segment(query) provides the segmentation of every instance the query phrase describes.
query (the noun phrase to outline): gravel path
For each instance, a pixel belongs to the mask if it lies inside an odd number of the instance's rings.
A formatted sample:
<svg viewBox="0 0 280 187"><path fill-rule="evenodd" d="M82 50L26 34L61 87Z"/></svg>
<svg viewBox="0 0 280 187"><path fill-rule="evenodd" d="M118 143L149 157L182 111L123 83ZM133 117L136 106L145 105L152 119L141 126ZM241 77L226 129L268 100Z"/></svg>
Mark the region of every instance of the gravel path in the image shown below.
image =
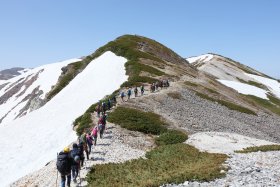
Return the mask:
<svg viewBox="0 0 280 187"><path fill-rule="evenodd" d="M81 171L81 186L87 186L86 185L85 176L92 166L97 164L101 164L113 162L115 163L122 162L133 159L144 157L146 151L153 147L153 142L151 138L140 133L128 131L108 122L108 124L103 139L98 138L97 142L97 146L93 147L90 156L90 160L85 160L85 164ZM58 174L58 180L57 177L57 172L55 164L57 160L53 160L40 170L26 176L15 182L10 186L25 187L42 187L56 187L56 179L57 179L57 186L60 186L60 177ZM72 182L70 187L76 186L80 186L78 184L80 182L78 178L77 185Z"/></svg>

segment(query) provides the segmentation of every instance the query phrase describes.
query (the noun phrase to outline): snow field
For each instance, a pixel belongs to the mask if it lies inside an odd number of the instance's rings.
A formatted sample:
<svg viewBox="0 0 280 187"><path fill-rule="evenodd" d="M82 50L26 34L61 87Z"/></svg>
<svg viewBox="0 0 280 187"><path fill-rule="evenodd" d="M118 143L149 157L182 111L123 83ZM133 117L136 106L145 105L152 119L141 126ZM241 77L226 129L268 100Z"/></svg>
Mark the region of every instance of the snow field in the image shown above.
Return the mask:
<svg viewBox="0 0 280 187"><path fill-rule="evenodd" d="M0 184L5 186L25 175L41 168L51 160L56 159L56 153L62 150L64 146L68 145L76 139L75 133L72 129L72 122L79 116L84 113L89 106L116 90L127 78L124 65L127 60L125 58L116 56L113 52L106 52L88 65L85 70L76 76L66 87L44 106L28 115L9 123L4 126L0 126L0 135L1 147L0 154L2 158L0 161ZM43 85L44 80L40 81Z"/></svg>
<svg viewBox="0 0 280 187"><path fill-rule="evenodd" d="M225 80L218 80L218 81L226 86L234 89L238 92L242 94L249 95L253 95L259 97L263 99L269 100L266 94L267 94L267 91L257 87L247 84L233 81Z"/></svg>
<svg viewBox="0 0 280 187"><path fill-rule="evenodd" d="M19 111L25 106L19 103L28 95L31 94L34 89L39 86L39 90L43 90L43 94L40 96L41 100L45 98L45 94L50 91L52 86L55 85L58 80L58 79L61 74L61 68L68 65L70 63L76 62L82 60L80 59L72 59L61 62L42 66L41 66L28 71L27 72L20 75L11 79L10 79L6 81L10 83L0 90L0 97L3 95L8 91L14 87L9 88L10 86L18 81L20 81L18 83L22 82L26 79L29 80L38 73L39 73L37 80L25 91L25 93L18 97L16 96L26 89L24 85L21 89L21 90L8 99L9 100L1 105L0 106L0 119L6 115L10 110L11 112L4 119L0 125L3 125L15 119L19 112Z"/></svg>

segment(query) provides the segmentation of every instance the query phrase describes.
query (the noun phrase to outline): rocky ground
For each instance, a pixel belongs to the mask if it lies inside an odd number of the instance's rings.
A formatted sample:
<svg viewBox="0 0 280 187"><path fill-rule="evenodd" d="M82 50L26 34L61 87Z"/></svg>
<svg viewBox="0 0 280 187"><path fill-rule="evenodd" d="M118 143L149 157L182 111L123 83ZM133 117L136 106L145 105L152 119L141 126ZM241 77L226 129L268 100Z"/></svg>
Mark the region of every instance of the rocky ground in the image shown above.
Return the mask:
<svg viewBox="0 0 280 187"><path fill-rule="evenodd" d="M230 155L225 164L228 168L228 173L227 171L226 177L209 182L202 182L186 181L185 183L177 185L173 184L165 185L165 187L181 187L185 186L200 187L223 187L227 186L231 187L244 186L260 187L269 186L280 186L280 161L279 159L280 155L280 151L262 152L249 153L245 154L238 153L234 153L234 150L240 150L245 147L252 146L264 145L273 144L272 142L267 142L262 140L258 140L243 136L235 134L229 133L208 132L204 133L198 133L190 136L189 140L187 140L187 143L194 145L202 151L212 152L219 153L225 153Z"/></svg>
<svg viewBox="0 0 280 187"><path fill-rule="evenodd" d="M267 141L278 143L280 142L280 118L260 112L258 116L249 115L234 111L220 105L201 98L197 96L191 91L182 88L179 84L175 83L169 88L153 93L146 92L146 95L136 98L132 97L128 102L121 102L118 98L118 105L140 108L146 111L152 111L163 116L167 122L172 125L169 127L182 129L190 134L194 134L198 132L213 131L217 133L219 142L223 142L225 146L232 146L239 149L241 146L233 146L239 144L240 137L221 136L220 132L226 132L231 134L235 133L260 140L256 141L266 145ZM279 159L280 151L262 153L238 154L231 151L225 152L221 152L229 155L229 159L225 163L229 169L225 178L220 179L207 183L201 183L188 181L183 184L177 185L165 185L168 186L280 186ZM86 174L89 170L89 167L98 164L110 162L122 162L131 159L143 157L146 151L153 147L153 143L151 138L142 134L125 130L113 124L109 124L104 139L99 139L97 146L93 148L93 153L90 155L95 159L86 161L86 165L81 172L82 186L86 186L85 179ZM56 186L56 176L55 161L52 161L41 170L27 176L16 182L11 186ZM190 135L189 143L199 148L204 151L215 152L219 151L219 145L214 146L213 151L197 146L203 144L203 139L197 138L197 143ZM255 145L254 143L250 143L250 138L245 138L243 143L244 147ZM180 99L166 96L171 92L179 93ZM218 142L212 141L213 145Z"/></svg>
<svg viewBox="0 0 280 187"><path fill-rule="evenodd" d="M98 164L102 164L112 162L123 162L127 160L136 159L140 157L144 157L146 151L151 149L153 146L153 142L151 138L140 133L130 131L121 128L113 124L108 123L103 139L98 138L97 145L92 148L92 152L89 160L85 160L85 164L80 173L81 180L78 178L77 184L71 183L71 187L78 186L86 186L85 176L92 166ZM60 186L60 177L56 169L56 160L53 160L40 170L36 171L31 174L24 177L12 184L11 186L22 187L51 187Z"/></svg>
<svg viewBox="0 0 280 187"><path fill-rule="evenodd" d="M232 110L230 110L226 107L214 102L203 99L198 96L193 92L183 88L179 83L175 83L169 88L152 94L148 96L142 97L136 100L131 100L131 102L127 102L126 105L140 108L146 111L152 111L161 115L175 127L182 129L191 134L198 132L213 131L235 133L247 136L274 142L280 142L280 117L267 114L262 112L258 113L258 116L242 113ZM173 98L166 95L170 92L180 93L181 99Z"/></svg>

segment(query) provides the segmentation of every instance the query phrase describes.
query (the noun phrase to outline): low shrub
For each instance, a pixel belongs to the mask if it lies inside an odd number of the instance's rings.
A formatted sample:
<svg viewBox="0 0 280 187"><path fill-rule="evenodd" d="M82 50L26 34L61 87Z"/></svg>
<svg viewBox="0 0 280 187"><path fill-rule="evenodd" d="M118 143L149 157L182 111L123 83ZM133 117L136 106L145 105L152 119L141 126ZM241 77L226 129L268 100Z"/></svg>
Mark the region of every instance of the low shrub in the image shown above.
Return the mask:
<svg viewBox="0 0 280 187"><path fill-rule="evenodd" d="M81 117L80 118L79 124L76 130L77 135L79 136L85 131L91 127L92 122L91 118L91 114L90 113L86 113Z"/></svg>
<svg viewBox="0 0 280 187"><path fill-rule="evenodd" d="M181 131L175 130L168 130L167 132L163 133L158 137L155 139L155 143L160 146L161 145L166 145L171 144L182 143L186 141L188 137L188 135Z"/></svg>
<svg viewBox="0 0 280 187"><path fill-rule="evenodd" d="M169 183L174 183L176 184L184 182L188 180L209 181L222 176L226 175L220 172L223 168L222 164L226 160L227 156L223 154L213 154L204 152L200 152L195 148L189 145L183 144L174 144L170 145L161 146L145 154L147 159L142 158L121 163L111 163L94 166L89 173L86 178L89 186L104 186L108 187L115 186L158 186Z"/></svg>
<svg viewBox="0 0 280 187"><path fill-rule="evenodd" d="M182 95L178 92L170 92L166 94L168 95L168 96L174 99L178 99L178 100L182 99Z"/></svg>
<svg viewBox="0 0 280 187"><path fill-rule="evenodd" d="M234 152L239 153L248 153L262 151L260 152L276 151L280 151L280 145L264 145L262 146L255 146L246 148L242 150L236 151Z"/></svg>
<svg viewBox="0 0 280 187"><path fill-rule="evenodd" d="M145 112L135 109L122 107L118 107L112 112L108 118L108 121L117 124L126 129L136 131L142 132L148 134L153 134L157 135L168 130L165 126L167 124L161 120L159 115L155 114L151 112Z"/></svg>

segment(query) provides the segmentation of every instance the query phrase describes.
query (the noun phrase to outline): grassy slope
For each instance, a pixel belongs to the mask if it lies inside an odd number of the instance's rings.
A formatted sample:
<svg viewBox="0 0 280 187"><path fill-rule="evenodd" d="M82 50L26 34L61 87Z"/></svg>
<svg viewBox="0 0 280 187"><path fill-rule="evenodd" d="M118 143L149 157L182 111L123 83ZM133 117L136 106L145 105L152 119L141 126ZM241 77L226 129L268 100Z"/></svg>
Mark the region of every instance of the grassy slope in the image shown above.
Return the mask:
<svg viewBox="0 0 280 187"><path fill-rule="evenodd" d="M49 94L49 99L50 99L61 90L80 72L86 67L89 62L98 57L107 51L111 51L120 56L127 58L126 68L126 72L129 76L128 81L122 84L121 87L135 86L139 86L143 83L151 83L156 81L158 76L166 75L165 73L153 67L139 63L140 59L147 59L165 64L165 62L152 53L147 53L139 50L139 44L144 42L148 44L154 48L159 49L163 51L168 54L176 55L174 52L161 44L153 40L144 37L129 35L125 35L120 37L115 40L110 42L97 50L91 55L86 57L83 61L71 64L68 69L69 69L64 76L62 76L58 85ZM81 116L75 120L74 125L77 126L76 130L78 135L90 127L92 122L88 117L90 115L86 114L93 112L97 102L90 107L83 116ZM141 72L146 72L150 74L155 77L141 76L140 75ZM88 123L83 123L82 119ZM109 96L102 100L106 100ZM115 95L117 91L113 93Z"/></svg>
<svg viewBox="0 0 280 187"><path fill-rule="evenodd" d="M183 132L174 130L167 129L167 124L161 119L159 115L149 112L145 112L129 108L119 107L110 114L109 121L116 123L127 129L154 134L161 134L156 139L157 144L162 145L151 151L146 153L146 159L139 159L128 161L124 163L112 163L101 165L95 165L87 176L87 180L90 186L157 186L168 183L181 183L187 180L193 180L208 181L225 175L220 173L222 165L228 156L221 154L214 154L199 152L196 148L182 143L187 139L187 135Z"/></svg>
<svg viewBox="0 0 280 187"><path fill-rule="evenodd" d="M276 114L280 115L280 100L277 98L273 96L269 95L268 94L268 98L271 100L266 100L255 96L249 95L243 95L246 97L252 100L258 104L259 105L267 109Z"/></svg>

